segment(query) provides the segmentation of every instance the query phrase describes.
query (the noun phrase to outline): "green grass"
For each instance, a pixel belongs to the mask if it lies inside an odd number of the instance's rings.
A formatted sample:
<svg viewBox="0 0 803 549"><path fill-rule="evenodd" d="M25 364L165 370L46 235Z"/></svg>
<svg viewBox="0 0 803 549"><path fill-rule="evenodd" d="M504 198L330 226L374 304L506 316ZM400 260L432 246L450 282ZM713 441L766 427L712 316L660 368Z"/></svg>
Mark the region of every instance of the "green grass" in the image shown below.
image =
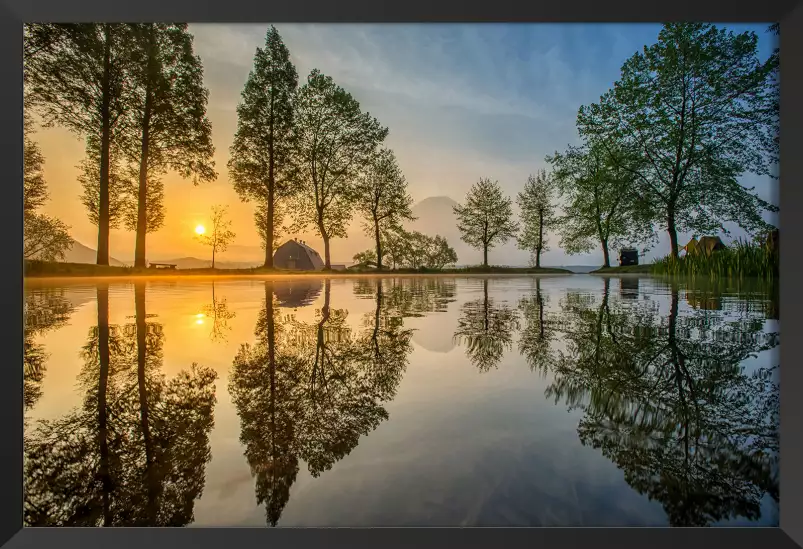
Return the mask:
<svg viewBox="0 0 803 549"><path fill-rule="evenodd" d="M480 266L438 270L430 269L406 269L378 271L374 269L335 271L324 272L318 271L293 271L278 269L253 268L249 269L178 269L174 270L108 266L89 264L33 261L25 261L25 278L91 277L178 276L246 276L273 275L318 276L324 274L331 276L424 274L428 275L483 274L571 274L568 270L552 268L538 268L484 267Z"/></svg>
<svg viewBox="0 0 803 549"><path fill-rule="evenodd" d="M668 256L656 261L652 266L653 274L669 276L723 278L735 279L748 278L768 280L776 280L779 276L779 255L765 246L751 244L743 242L737 242L730 247L713 253L709 255L701 254L688 255L675 259Z"/></svg>

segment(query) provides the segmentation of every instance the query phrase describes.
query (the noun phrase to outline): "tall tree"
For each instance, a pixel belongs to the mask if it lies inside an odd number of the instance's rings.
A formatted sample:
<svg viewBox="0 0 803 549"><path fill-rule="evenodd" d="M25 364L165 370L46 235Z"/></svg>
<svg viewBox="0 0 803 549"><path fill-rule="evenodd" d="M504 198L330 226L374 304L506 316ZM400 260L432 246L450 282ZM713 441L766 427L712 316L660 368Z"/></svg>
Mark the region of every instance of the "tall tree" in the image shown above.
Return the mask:
<svg viewBox="0 0 803 549"><path fill-rule="evenodd" d="M271 257L271 262L274 253L279 246L283 237L287 230L283 223L287 206L285 202L274 198L274 203L271 213L267 206L266 201L258 201L254 213L254 220L260 239L262 246ZM272 223L269 222L269 213L272 214ZM272 245L268 247L268 242L272 240Z"/></svg>
<svg viewBox="0 0 803 549"><path fill-rule="evenodd" d="M389 131L368 113L361 112L359 102L336 83L315 68L297 94L293 138L295 159L298 170L297 179L302 187L296 197L296 229L313 226L324 241L325 269L331 269L330 240L335 237L347 237L347 225L350 220L354 205L355 180L358 173L366 166Z"/></svg>
<svg viewBox="0 0 803 549"><path fill-rule="evenodd" d="M760 232L769 228L761 213L779 210L739 183L738 178L746 172L772 176L773 156L770 152L777 134L776 89L772 84L775 64L772 58L762 63L757 56L757 35L751 32L738 34L704 23L672 23L664 25L656 43L635 54L623 64L619 81L596 104L580 107L577 123L582 136L599 138L601 145L616 144L629 156L641 158L646 162L635 164L626 161L621 164L633 173L644 197L654 205L658 222L669 234L672 258L678 256L678 231L711 232L717 230L726 231L723 223L734 222L749 232Z"/></svg>
<svg viewBox="0 0 803 549"><path fill-rule="evenodd" d="M293 124L293 99L298 83L297 71L290 60L289 51L275 27L271 26L267 33L264 48L257 48L253 67L242 93L242 102L237 106L238 126L231 149L231 157L228 164L234 188L243 200L254 200L265 209L264 213L257 212L258 228L264 234L263 241L271 244L276 240L275 213L277 199L284 199L292 192L291 178L291 139ZM265 268L273 268L273 246L265 246Z"/></svg>
<svg viewBox="0 0 803 549"><path fill-rule="evenodd" d="M518 238L519 248L530 252L536 267L540 267L541 254L549 250L546 232L556 224L555 208L552 199L553 190L552 186L553 182L549 179L545 170L541 170L536 176L530 175L523 190L517 196L517 204L520 210L520 216L522 223L522 231Z"/></svg>
<svg viewBox="0 0 803 549"><path fill-rule="evenodd" d="M569 147L567 151L547 158L554 168L553 177L560 195L564 198L564 215L559 221L561 236L561 245L569 254L587 252L592 250L596 241L603 254L604 267L610 267L610 250L629 244L648 241L656 237L652 227L653 212L648 202L643 199L633 173L620 165L611 154L611 149L594 142L580 147Z"/></svg>
<svg viewBox="0 0 803 549"><path fill-rule="evenodd" d="M465 204L454 206L453 210L458 219L458 227L462 236L462 240L474 248L483 250L483 266L488 267L488 250L498 244L502 244L511 238L515 238L517 226L513 219L511 198L504 196L498 182L483 178L474 184L467 194Z"/></svg>
<svg viewBox="0 0 803 549"><path fill-rule="evenodd" d="M161 224L151 224L160 218L151 211L161 211L161 181L157 178L171 168L186 178L192 177L194 182L214 180L217 175L214 169L211 124L207 116L208 91L203 85L203 67L200 59L193 51L193 38L186 23L146 23L131 25L133 41L130 80L134 88L128 108L126 122L128 126L126 149L130 161L137 166L137 184L131 191L136 203L136 222L135 267L146 267L146 234L157 229ZM151 207L150 200L159 201Z"/></svg>
<svg viewBox="0 0 803 549"><path fill-rule="evenodd" d="M30 56L25 63L26 83L29 87L32 104L36 105L46 125L60 125L87 140L93 139L97 146L99 162L98 227L97 260L98 265L108 265L110 228L109 217L109 159L111 146L121 138L123 116L131 104L132 84L130 77L132 35L130 25L109 23L71 24L31 24L26 26L24 51Z"/></svg>
<svg viewBox="0 0 803 549"><path fill-rule="evenodd" d="M236 235L230 228L232 223L226 216L227 207L223 206L212 206L211 227L209 231L202 234L198 235L198 241L212 248L212 259L211 268L215 269L216 254L224 252Z"/></svg>
<svg viewBox="0 0 803 549"><path fill-rule="evenodd" d="M393 150L383 148L371 161L364 173L359 177L356 193L356 209L363 217L363 225L366 235L374 238L376 250L376 263L378 271L383 268L382 231L400 227L403 220L415 220L411 210L413 201L407 190L407 183L398 165Z"/></svg>

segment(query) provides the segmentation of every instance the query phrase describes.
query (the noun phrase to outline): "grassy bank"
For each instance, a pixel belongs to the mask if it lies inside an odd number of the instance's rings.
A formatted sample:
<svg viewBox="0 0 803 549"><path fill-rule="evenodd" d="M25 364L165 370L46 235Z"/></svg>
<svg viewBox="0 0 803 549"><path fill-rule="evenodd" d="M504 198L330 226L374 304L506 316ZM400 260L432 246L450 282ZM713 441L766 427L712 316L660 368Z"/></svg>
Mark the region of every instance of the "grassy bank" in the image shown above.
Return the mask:
<svg viewBox="0 0 803 549"><path fill-rule="evenodd" d="M779 276L779 254L764 246L755 245L738 242L730 247L707 255L702 254L688 255L675 259L668 256L657 261L653 265L652 272L657 275L691 277L700 277L734 279L752 279L777 280Z"/></svg>
<svg viewBox="0 0 803 549"><path fill-rule="evenodd" d="M377 271L373 269L365 270L327 271L293 271L278 269L253 268L249 269L179 269L173 270L107 266L88 264L54 262L25 261L25 278L110 277L212 276L266 276L281 275L304 276L322 276L343 277L365 275L504 275L525 274L572 274L565 269L550 268L470 267L438 270L426 269L406 269Z"/></svg>

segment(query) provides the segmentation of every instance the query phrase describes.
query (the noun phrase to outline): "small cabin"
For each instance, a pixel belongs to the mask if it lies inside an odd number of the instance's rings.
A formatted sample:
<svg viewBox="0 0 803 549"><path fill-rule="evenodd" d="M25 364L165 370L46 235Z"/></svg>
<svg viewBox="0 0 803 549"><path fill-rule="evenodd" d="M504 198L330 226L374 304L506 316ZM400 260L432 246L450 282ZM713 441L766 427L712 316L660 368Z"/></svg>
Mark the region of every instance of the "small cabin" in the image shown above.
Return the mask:
<svg viewBox="0 0 803 549"><path fill-rule="evenodd" d="M703 236L698 240L693 238L681 249L685 250L687 255L691 255L700 254L709 255L714 252L726 249L726 246L718 236Z"/></svg>
<svg viewBox="0 0 803 549"><path fill-rule="evenodd" d="M306 244L305 242L294 238L279 246L274 253L274 267L279 269L309 271L321 271L324 267L324 262L319 253Z"/></svg>
<svg viewBox="0 0 803 549"><path fill-rule="evenodd" d="M324 283L319 279L313 280L296 279L288 281L276 281L273 286L273 291L279 306L287 308L297 308L311 305L317 299L321 292Z"/></svg>
<svg viewBox="0 0 803 549"><path fill-rule="evenodd" d="M639 254L637 249L633 248L625 248L620 250L619 258L619 262L620 266L638 265L638 260Z"/></svg>

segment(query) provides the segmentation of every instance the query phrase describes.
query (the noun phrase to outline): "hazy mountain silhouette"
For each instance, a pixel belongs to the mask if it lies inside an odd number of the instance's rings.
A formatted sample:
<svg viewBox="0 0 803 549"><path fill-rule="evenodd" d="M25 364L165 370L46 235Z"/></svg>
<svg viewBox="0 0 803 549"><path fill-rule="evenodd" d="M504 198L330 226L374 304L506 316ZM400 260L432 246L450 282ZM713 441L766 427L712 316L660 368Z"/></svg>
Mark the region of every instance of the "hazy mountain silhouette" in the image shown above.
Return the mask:
<svg viewBox="0 0 803 549"><path fill-rule="evenodd" d="M97 261L97 251L84 245L75 240L73 245L66 253L63 262L70 263L95 264ZM109 264L112 266L123 266L124 263L112 257L109 257Z"/></svg>

